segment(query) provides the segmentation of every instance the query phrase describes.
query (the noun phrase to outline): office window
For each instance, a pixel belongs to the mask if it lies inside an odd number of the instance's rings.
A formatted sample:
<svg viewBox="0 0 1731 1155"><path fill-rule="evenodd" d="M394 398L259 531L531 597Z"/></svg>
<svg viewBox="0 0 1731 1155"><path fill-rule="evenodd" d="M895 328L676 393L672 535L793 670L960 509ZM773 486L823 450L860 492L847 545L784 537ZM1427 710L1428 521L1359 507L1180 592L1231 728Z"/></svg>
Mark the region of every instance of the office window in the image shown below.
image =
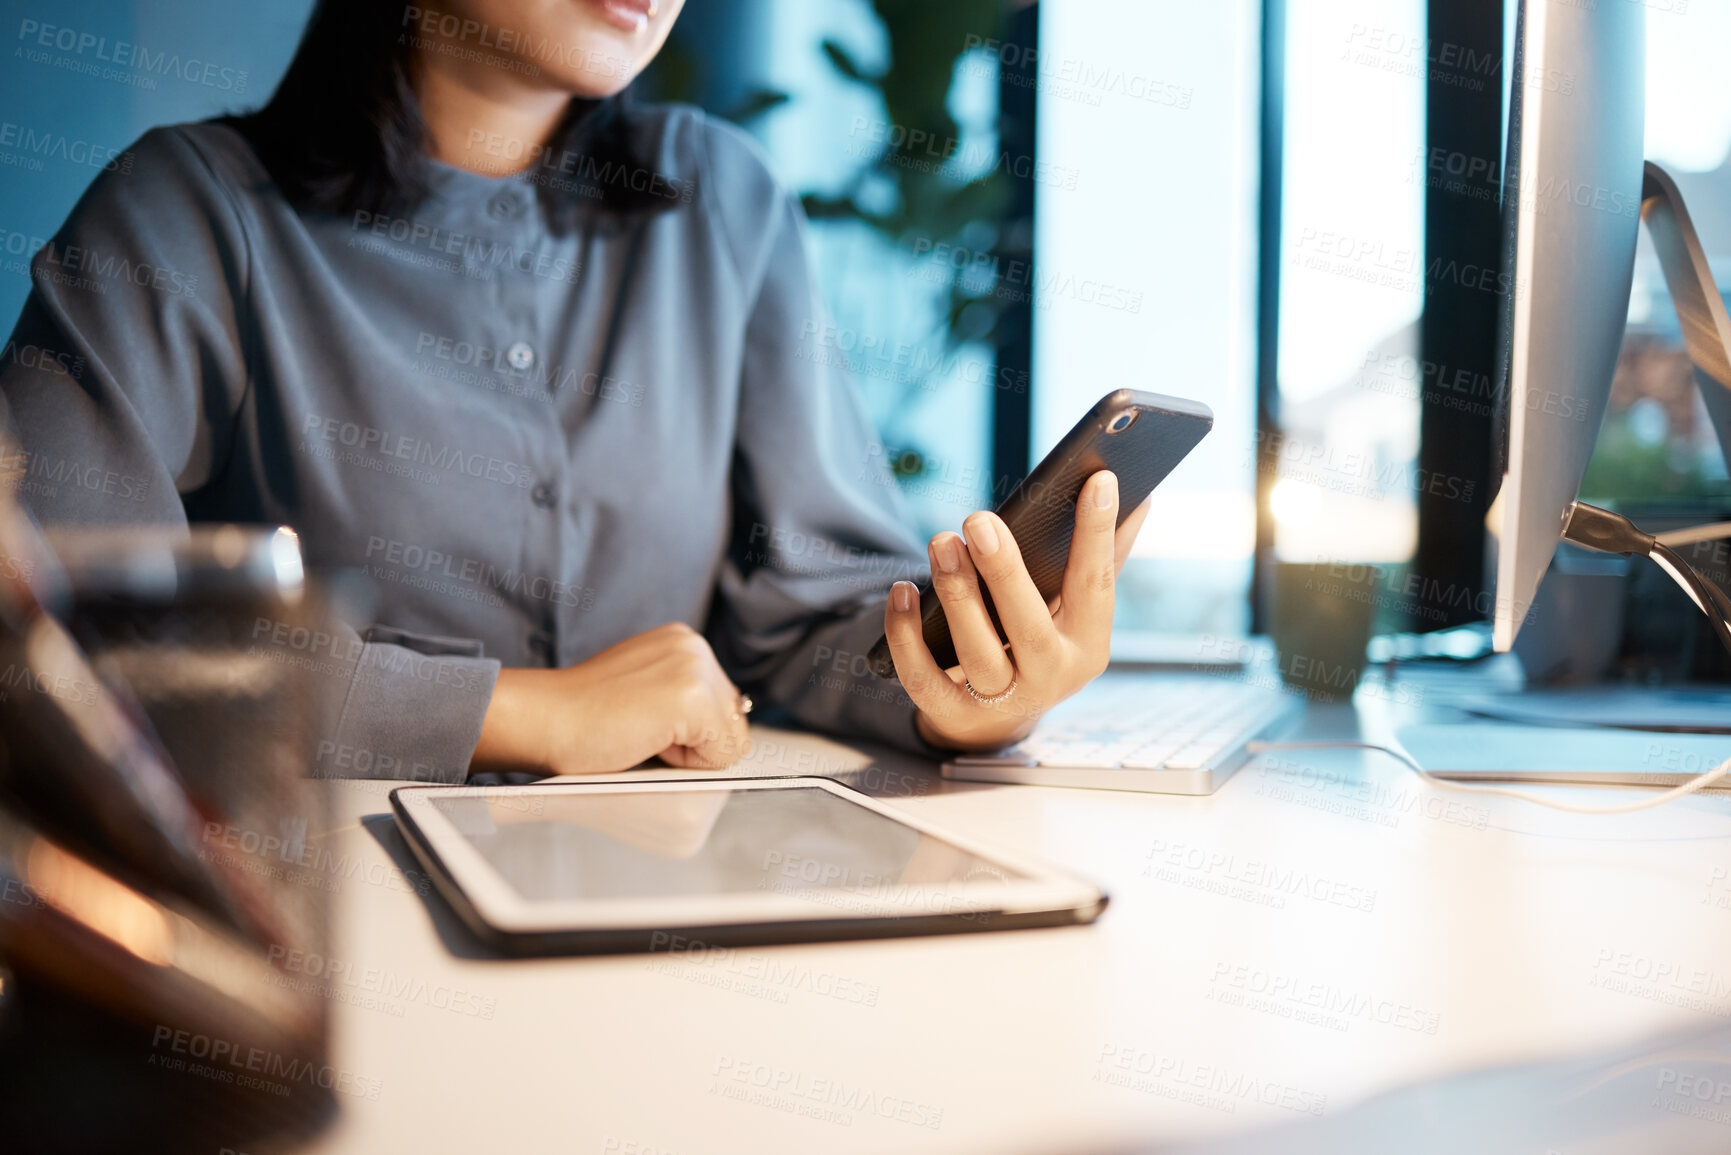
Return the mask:
<svg viewBox="0 0 1731 1155"><path fill-rule="evenodd" d="M1120 588L1119 625L1187 632L1235 633L1246 628L1254 529L1254 403L1260 2L1249 0L1200 7L1167 0L1047 0L1038 7L1038 45L1014 41L1014 6L971 5L975 18L876 8L860 0L717 0L715 13L695 8L681 20L659 91L722 111L763 108L740 121L763 142L782 180L806 195L812 242L835 329L812 340L814 353L852 368L922 533L956 527L971 509L994 504L992 431L1006 404L1032 404L1028 461L1038 460L1102 393L1124 386L1202 399L1216 412L1215 431L1163 486ZM953 126L933 143L895 146L921 125L904 123L871 80L895 58L898 39L948 75L929 77ZM1020 374L997 358L1006 312L1032 303L1032 368ZM1035 154L1012 139L1002 93L1038 87ZM1013 214L1009 179L1031 180L1035 211L1031 235ZM944 181L915 187L906 171L931 167ZM935 191L949 203L910 206L906 197Z"/></svg>
<svg viewBox="0 0 1731 1155"><path fill-rule="evenodd" d="M806 96L766 120L764 138L772 154L802 171L795 186L810 195L813 251L836 328L811 340L813 353L851 367L922 537L957 528L970 511L991 506L989 442L997 375L990 306L1004 300L997 249L999 223L987 197L973 209L964 189L1000 184L1006 174L998 146L997 58L971 45L999 37L996 23L963 30L905 9L876 16L867 4L778 0L775 60L784 62ZM907 55L916 44L937 61L935 79L949 123L941 128L903 110L911 104L899 93L893 103L848 77L818 47L825 38L841 45L866 73L881 74L890 62L894 35ZM981 316L952 310L952 288L983 300ZM858 210L835 215L813 203L849 205Z"/></svg>
<svg viewBox="0 0 1731 1155"><path fill-rule="evenodd" d="M1583 497L1620 505L1639 515L1711 520L1725 511L1731 497L1723 453L1705 411L1683 344L1679 324L1646 230L1641 231L1627 329L1606 419L1583 485ZM1722 292L1731 282L1731 92L1724 84L1723 47L1731 41L1731 6L1709 4L1648 5L1646 154L1675 176Z"/></svg>
<svg viewBox="0 0 1731 1155"><path fill-rule="evenodd" d="M1297 561L1339 560L1396 563L1410 560L1416 541L1415 470L1423 373L1419 360L1419 320L1424 300L1425 86L1431 59L1424 0L1287 0L1278 364L1280 429L1264 461L1276 474L1270 498L1277 557ZM1463 83L1498 83L1495 71L1481 77L1469 63L1449 62Z"/></svg>
<svg viewBox="0 0 1731 1155"><path fill-rule="evenodd" d="M1033 455L1040 457L1100 395L1113 388L1130 387L1200 399L1216 413L1215 430L1156 492L1154 510L1120 585L1119 625L1187 632L1231 633L1245 630L1254 539L1254 453L1256 242L1260 5L1256 0L1225 0L1205 5L1164 0L1048 0L1040 6L1039 160L1067 177L1058 187L1041 183L1036 201Z"/></svg>

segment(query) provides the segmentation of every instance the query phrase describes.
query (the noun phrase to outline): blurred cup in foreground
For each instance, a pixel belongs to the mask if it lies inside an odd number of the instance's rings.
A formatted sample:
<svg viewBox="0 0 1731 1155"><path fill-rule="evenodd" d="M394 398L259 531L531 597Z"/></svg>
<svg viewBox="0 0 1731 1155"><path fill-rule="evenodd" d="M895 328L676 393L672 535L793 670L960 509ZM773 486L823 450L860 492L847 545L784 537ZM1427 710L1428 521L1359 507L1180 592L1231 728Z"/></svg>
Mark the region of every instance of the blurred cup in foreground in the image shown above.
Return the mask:
<svg viewBox="0 0 1731 1155"><path fill-rule="evenodd" d="M1377 602L1378 568L1368 563L1327 562L1275 562L1272 630L1282 682L1318 702L1350 701L1364 667Z"/></svg>

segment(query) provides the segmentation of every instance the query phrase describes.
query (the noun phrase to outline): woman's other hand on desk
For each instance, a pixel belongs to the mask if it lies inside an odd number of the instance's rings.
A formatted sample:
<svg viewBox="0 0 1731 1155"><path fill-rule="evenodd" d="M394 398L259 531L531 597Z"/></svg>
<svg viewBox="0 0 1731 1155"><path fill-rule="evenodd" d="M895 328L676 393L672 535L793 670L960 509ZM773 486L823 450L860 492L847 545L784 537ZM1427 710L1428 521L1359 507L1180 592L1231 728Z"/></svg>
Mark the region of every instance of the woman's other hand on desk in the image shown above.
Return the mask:
<svg viewBox="0 0 1731 1155"><path fill-rule="evenodd" d="M901 683L919 709L916 721L923 738L937 746L956 749L994 749L1024 738L1045 711L1082 688L1107 668L1117 577L1149 509L1147 500L1117 528L1118 490L1116 475L1103 470L1088 480L1077 503L1075 531L1059 597L1049 603L1038 593L1006 524L991 512L975 512L964 524L966 540L954 533L937 534L929 545L934 591L945 611L959 664L947 670L938 666L922 636L920 595L913 583L897 582L886 607L885 631ZM979 591L983 577L1010 643L1006 649L992 623Z"/></svg>
<svg viewBox="0 0 1731 1155"><path fill-rule="evenodd" d="M558 670L505 668L500 671L471 764L478 770L524 769L560 774L606 773L628 769L655 755L681 768L717 768L734 762L749 750L748 730L738 693L702 636L682 623L670 623L624 640L581 663Z"/></svg>

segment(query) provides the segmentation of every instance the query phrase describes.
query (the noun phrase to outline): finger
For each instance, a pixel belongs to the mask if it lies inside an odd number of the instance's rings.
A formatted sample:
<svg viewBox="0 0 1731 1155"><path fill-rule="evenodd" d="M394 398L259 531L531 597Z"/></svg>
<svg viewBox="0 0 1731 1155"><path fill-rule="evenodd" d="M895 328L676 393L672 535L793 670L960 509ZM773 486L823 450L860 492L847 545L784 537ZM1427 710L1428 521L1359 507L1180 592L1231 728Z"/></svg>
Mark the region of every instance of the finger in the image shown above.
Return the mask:
<svg viewBox="0 0 1731 1155"><path fill-rule="evenodd" d="M1151 494L1134 509L1117 528L1114 538L1115 574L1121 574L1141 530L1151 510L1152 500ZM1059 614L1062 604L1061 592L1047 602L1049 612L1056 618Z"/></svg>
<svg viewBox="0 0 1731 1155"><path fill-rule="evenodd" d="M662 759L682 768L722 768L737 762L749 752L750 740L746 727L723 723L708 725L668 747L659 755Z"/></svg>
<svg viewBox="0 0 1731 1155"><path fill-rule="evenodd" d="M749 744L749 729L738 707L738 691L719 671L715 676L716 684L696 693L695 700L675 730L674 739L669 748L682 766L717 768L730 765L744 756Z"/></svg>
<svg viewBox="0 0 1731 1155"><path fill-rule="evenodd" d="M689 745L677 744L668 746L657 756L672 766L693 769L720 769L731 765L750 754L751 742L748 733L743 735L712 728L700 735L698 741Z"/></svg>
<svg viewBox="0 0 1731 1155"><path fill-rule="evenodd" d="M729 765L742 759L750 752L751 740L748 719L741 708L743 695L730 681L723 679L718 691L719 698L720 734L714 748L706 752L712 756L724 759L723 765Z"/></svg>
<svg viewBox="0 0 1731 1155"><path fill-rule="evenodd" d="M1118 486L1115 474L1102 470L1090 476L1076 502L1075 528L1065 569L1062 590L1063 632L1083 639L1096 640L1109 636L1113 610L1116 569L1114 533L1118 509Z"/></svg>
<svg viewBox="0 0 1731 1155"><path fill-rule="evenodd" d="M719 769L723 764L708 759L694 747L674 745L668 747L659 753L658 757L670 766L683 769Z"/></svg>
<svg viewBox="0 0 1731 1155"><path fill-rule="evenodd" d="M1059 638L1050 612L1028 573L1017 544L1003 521L994 514L982 511L970 516L964 524L966 539L974 564L990 593L1000 621L1008 638L1016 667L1024 669L1054 651Z"/></svg>
<svg viewBox="0 0 1731 1155"><path fill-rule="evenodd" d="M1124 566L1131 553L1140 531L1150 512L1152 503L1152 494L1141 502L1125 519L1119 526L1114 537L1115 571L1121 574Z"/></svg>
<svg viewBox="0 0 1731 1155"><path fill-rule="evenodd" d="M960 708L967 695L936 662L925 642L922 629L919 591L912 583L903 581L893 585L885 610L885 633L902 687L920 710L935 718L945 717Z"/></svg>
<svg viewBox="0 0 1731 1155"><path fill-rule="evenodd" d="M1014 676L1013 665L984 604L972 560L961 537L954 533L943 533L933 538L929 548L933 586L945 613L958 661L968 681L983 695L992 696L1007 688Z"/></svg>

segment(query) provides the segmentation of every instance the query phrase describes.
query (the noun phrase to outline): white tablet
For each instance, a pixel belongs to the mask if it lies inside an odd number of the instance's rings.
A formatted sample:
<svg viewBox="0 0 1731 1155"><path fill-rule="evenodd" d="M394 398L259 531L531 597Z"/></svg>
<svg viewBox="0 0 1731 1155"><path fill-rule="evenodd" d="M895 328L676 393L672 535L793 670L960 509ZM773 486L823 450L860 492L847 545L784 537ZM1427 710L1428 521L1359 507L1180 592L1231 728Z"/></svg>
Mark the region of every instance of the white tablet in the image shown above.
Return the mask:
<svg viewBox="0 0 1731 1155"><path fill-rule="evenodd" d="M892 936L1087 923L1097 917L1108 901L1097 887L1024 856L981 848L826 778L780 778L550 784L508 787L404 787L390 794L398 825L445 898L480 939L508 954L650 951L675 937L718 945Z"/></svg>

